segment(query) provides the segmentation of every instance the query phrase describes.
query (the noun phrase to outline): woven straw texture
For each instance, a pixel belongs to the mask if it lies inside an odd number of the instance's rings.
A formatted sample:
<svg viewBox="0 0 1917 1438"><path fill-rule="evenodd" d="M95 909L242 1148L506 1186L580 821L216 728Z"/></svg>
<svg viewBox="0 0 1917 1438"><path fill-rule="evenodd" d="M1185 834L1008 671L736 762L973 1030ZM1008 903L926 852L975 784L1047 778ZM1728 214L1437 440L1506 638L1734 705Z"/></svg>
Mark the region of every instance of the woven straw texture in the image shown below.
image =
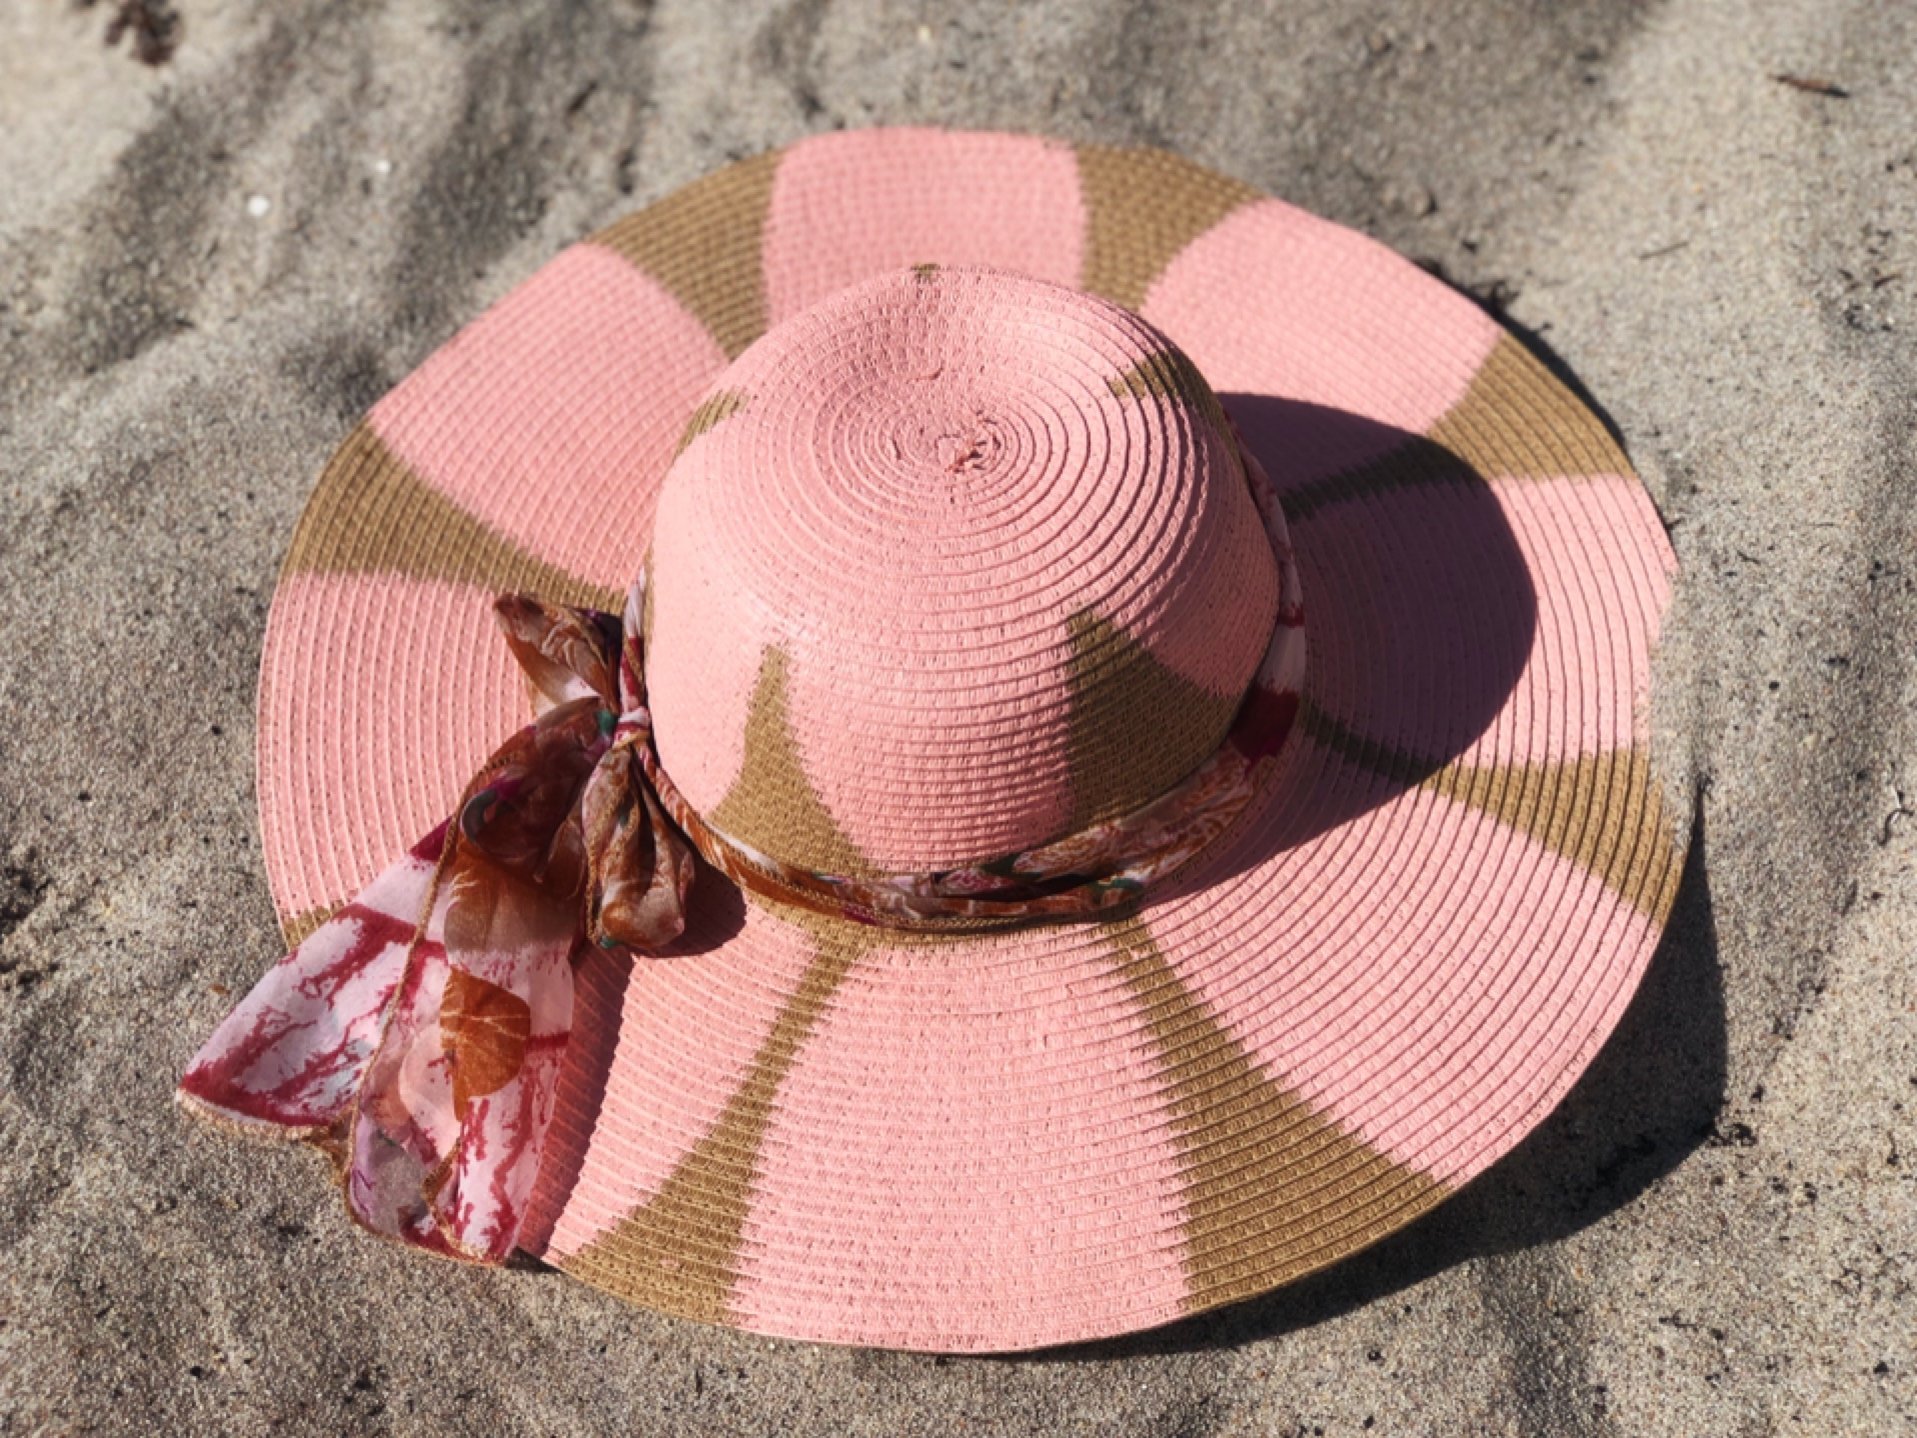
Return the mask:
<svg viewBox="0 0 1917 1438"><path fill-rule="evenodd" d="M1193 770L1218 746L1267 647L1278 609L1279 570L1227 428L1201 378L1180 389L1170 341L1124 309L1078 292L1000 272L920 267L859 285L772 331L720 377L664 487L652 542L648 681L661 761L688 801L729 834L797 867L856 874L953 868L1021 850L1139 807Z"/></svg>
<svg viewBox="0 0 1917 1438"><path fill-rule="evenodd" d="M1155 349L1152 329L1066 298L1037 318L1029 285L947 269L982 265L1087 291L1136 310L1193 361L1278 487L1295 538L1312 652L1297 731L1273 786L1231 840L1122 922L916 937L748 904L721 885L696 888L690 932L664 959L585 958L559 1112L523 1246L620 1297L690 1317L828 1341L953 1350L1019 1349L1125 1332L1260 1292L1320 1267L1410 1221L1512 1148L1560 1099L1608 1035L1649 959L1673 899L1684 841L1660 803L1643 718L1673 560L1650 500L1599 422L1477 307L1369 240L1170 156L1000 135L879 130L819 137L712 175L562 253L383 398L328 465L295 535L271 612L259 694L261 819L270 880L289 935L308 929L443 815L476 764L525 717L523 692L487 607L502 588L611 608L651 548L661 757L702 809L794 858L865 868L973 859L1117 810L1214 743L1270 629L1271 561L1241 495L1223 484L1203 386ZM921 314L925 352L963 358L909 433L872 417L900 411L896 303L882 304L886 345L823 358L797 315L847 287L917 264L927 285L973 286L993 324L940 334L937 300ZM937 472L964 498L938 510L915 478Z"/></svg>

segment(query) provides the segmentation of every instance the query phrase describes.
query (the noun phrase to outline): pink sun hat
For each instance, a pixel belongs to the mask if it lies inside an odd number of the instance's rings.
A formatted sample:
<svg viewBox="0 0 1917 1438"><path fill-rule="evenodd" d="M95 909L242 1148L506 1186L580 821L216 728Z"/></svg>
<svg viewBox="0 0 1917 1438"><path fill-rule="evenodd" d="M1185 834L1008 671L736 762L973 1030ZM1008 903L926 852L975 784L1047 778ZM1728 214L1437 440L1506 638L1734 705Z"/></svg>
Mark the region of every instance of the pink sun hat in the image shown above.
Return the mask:
<svg viewBox="0 0 1917 1438"><path fill-rule="evenodd" d="M262 847L290 952L218 1026L180 1083L185 1107L241 1133L311 1140L337 1159L349 1212L372 1231L450 1258L500 1264L518 1250L647 1308L771 1334L895 1348L1006 1351L1119 1335L1268 1291L1373 1243L1454 1193L1537 1127L1592 1060L1632 996L1670 913L1687 837L1647 740L1653 653L1676 566L1653 504L1601 422L1479 307L1373 241L1169 155L995 134L879 130L817 137L704 178L559 254L379 401L325 470L294 536L270 611L258 702Z"/></svg>

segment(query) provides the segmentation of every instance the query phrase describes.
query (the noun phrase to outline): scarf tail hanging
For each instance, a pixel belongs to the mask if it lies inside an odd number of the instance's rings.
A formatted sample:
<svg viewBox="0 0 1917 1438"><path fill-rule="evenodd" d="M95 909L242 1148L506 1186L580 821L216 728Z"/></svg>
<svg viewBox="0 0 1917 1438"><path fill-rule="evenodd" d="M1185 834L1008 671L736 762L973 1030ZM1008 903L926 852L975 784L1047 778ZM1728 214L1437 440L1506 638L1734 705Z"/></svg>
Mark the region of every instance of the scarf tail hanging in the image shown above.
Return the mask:
<svg viewBox="0 0 1917 1438"><path fill-rule="evenodd" d="M574 951L588 930L603 932L594 879L616 869L622 892L644 898L645 933L608 936L644 953L668 943L683 929L683 898L693 874L688 852L672 857L630 831L648 815L629 762L599 769L616 737L643 731L644 711L620 692L621 625L615 617L507 596L497 607L501 627L530 679L540 716L495 751L468 786L456 812L269 970L209 1038L180 1081L179 1099L196 1114L246 1134L310 1141L334 1158L354 1220L375 1232L443 1256L496 1265L510 1256L533 1189L571 1030ZM590 790L596 822L587 836L581 813Z"/></svg>
<svg viewBox="0 0 1917 1438"><path fill-rule="evenodd" d="M219 1125L255 1136L337 1139L381 1036L389 1003L397 987L444 847L447 825L442 823L266 972L207 1040L182 1077L178 1092L184 1105Z"/></svg>

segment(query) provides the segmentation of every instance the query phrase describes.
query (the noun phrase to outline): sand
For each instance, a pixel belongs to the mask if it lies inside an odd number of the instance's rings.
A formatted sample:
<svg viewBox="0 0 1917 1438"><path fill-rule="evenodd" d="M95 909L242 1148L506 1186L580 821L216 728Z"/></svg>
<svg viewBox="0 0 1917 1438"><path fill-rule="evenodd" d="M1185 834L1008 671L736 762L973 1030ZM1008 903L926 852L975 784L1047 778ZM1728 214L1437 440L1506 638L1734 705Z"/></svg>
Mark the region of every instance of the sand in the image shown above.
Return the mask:
<svg viewBox="0 0 1917 1438"><path fill-rule="evenodd" d="M187 4L177 51L155 67L101 43L113 7L21 0L0 10L0 1012L0 1433L398 1433L1891 1434L1917 1425L1917 757L1917 456L1917 21L1879 0L1719 0L1682 4L1283 1L1222 11L1121 0L1019 7L869 3L522 5ZM366 404L566 241L726 160L826 127L923 121L1171 146L1427 259L1548 349L1612 420L1663 507L1684 566L1658 726L1697 795L1698 839L1671 934L1621 1029L1571 1099L1529 1142L1435 1215L1355 1260L1266 1300L1132 1341L1035 1359L951 1361L766 1341L630 1311L556 1275L424 1269L353 1233L310 1154L239 1147L186 1124L167 1101L175 1075L229 1000L278 950L254 823L252 687L274 571L313 478Z"/></svg>

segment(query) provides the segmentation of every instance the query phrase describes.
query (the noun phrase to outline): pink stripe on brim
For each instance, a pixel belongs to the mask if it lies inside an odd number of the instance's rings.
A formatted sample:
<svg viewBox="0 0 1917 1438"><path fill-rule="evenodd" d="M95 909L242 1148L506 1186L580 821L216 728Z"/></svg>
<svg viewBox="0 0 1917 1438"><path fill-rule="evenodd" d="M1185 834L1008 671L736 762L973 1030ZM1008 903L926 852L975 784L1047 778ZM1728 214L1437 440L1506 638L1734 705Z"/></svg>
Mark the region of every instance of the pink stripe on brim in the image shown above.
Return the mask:
<svg viewBox="0 0 1917 1438"><path fill-rule="evenodd" d="M928 129L886 129L821 135L799 142L783 154L774 180L764 240L764 274L770 322L778 323L845 287L889 270L921 263L992 266L1073 286L1079 278L1084 240L1082 204L1076 158L1064 145L1027 136L946 132Z"/></svg>
<svg viewBox="0 0 1917 1438"><path fill-rule="evenodd" d="M1127 1318L1149 1322L1175 1316L1185 1295L1180 1174L1161 1092L1163 1081L1132 997L1106 952L1084 953L1082 932L1052 928L1008 936L958 956L949 948L874 951L850 973L788 1075L762 1149L755 1203L746 1221L734 1309L744 1326L846 1343L963 1348L1024 1346L1063 1334L1108 1331Z"/></svg>
<svg viewBox="0 0 1917 1438"><path fill-rule="evenodd" d="M1677 565L1660 517L1640 481L1629 475L1605 475L1585 479L1503 480L1493 486L1528 566L1538 605L1532 649L1499 723L1460 757L1475 764L1547 761L1579 757L1648 742L1646 727L1653 657Z"/></svg>
<svg viewBox="0 0 1917 1438"><path fill-rule="evenodd" d="M1670 592L1670 553L1656 512L1638 482L1620 475L1591 478L1406 485L1376 497L1328 504L1299 519L1297 549L1313 631L1312 702L1362 737L1427 763L1511 764L1559 761L1630 747L1637 739L1661 614Z"/></svg>
<svg viewBox="0 0 1917 1438"><path fill-rule="evenodd" d="M616 254L590 243L568 248L444 345L370 412L369 421L382 440L427 483L529 553L596 585L623 591L646 550L657 492L689 415L726 358L715 340L662 286Z"/></svg>
<svg viewBox="0 0 1917 1438"><path fill-rule="evenodd" d="M1185 349L1221 397L1245 394L1322 407L1370 423L1320 422L1303 428L1279 426L1264 411L1232 409L1280 486L1333 474L1395 446L1406 433L1424 433L1461 397L1503 331L1472 303L1380 244L1280 201L1267 199L1242 207L1180 251L1149 290L1139 311ZM1279 437L1288 442L1282 453L1268 445Z"/></svg>
<svg viewBox="0 0 1917 1438"><path fill-rule="evenodd" d="M381 575L287 575L276 592L261 668L258 761L263 852L278 911L287 917L338 904L358 891L418 837L446 818L475 770L499 743L531 719L524 678L494 626L490 590Z"/></svg>
<svg viewBox="0 0 1917 1438"><path fill-rule="evenodd" d="M1461 1184L1498 1158L1557 1103L1609 1035L1655 947L1659 928L1591 874L1491 818L1422 788L1408 791L1298 844L1286 840L1313 803L1306 786L1340 784L1340 763L1304 738L1259 830L1190 881L1192 891L1151 907L1146 924L1172 966L1274 1079L1373 1148L1442 1182Z"/></svg>
<svg viewBox="0 0 1917 1438"><path fill-rule="evenodd" d="M740 934L708 952L672 952L656 957L618 957L595 951L582 955L574 1045L561 1081L559 1106L534 1208L559 1209L548 1240L534 1250L561 1261L611 1230L658 1192L740 1089L775 1022L790 1001L816 951L808 934L759 908L749 908ZM717 878L708 872L701 879L708 899Z"/></svg>

